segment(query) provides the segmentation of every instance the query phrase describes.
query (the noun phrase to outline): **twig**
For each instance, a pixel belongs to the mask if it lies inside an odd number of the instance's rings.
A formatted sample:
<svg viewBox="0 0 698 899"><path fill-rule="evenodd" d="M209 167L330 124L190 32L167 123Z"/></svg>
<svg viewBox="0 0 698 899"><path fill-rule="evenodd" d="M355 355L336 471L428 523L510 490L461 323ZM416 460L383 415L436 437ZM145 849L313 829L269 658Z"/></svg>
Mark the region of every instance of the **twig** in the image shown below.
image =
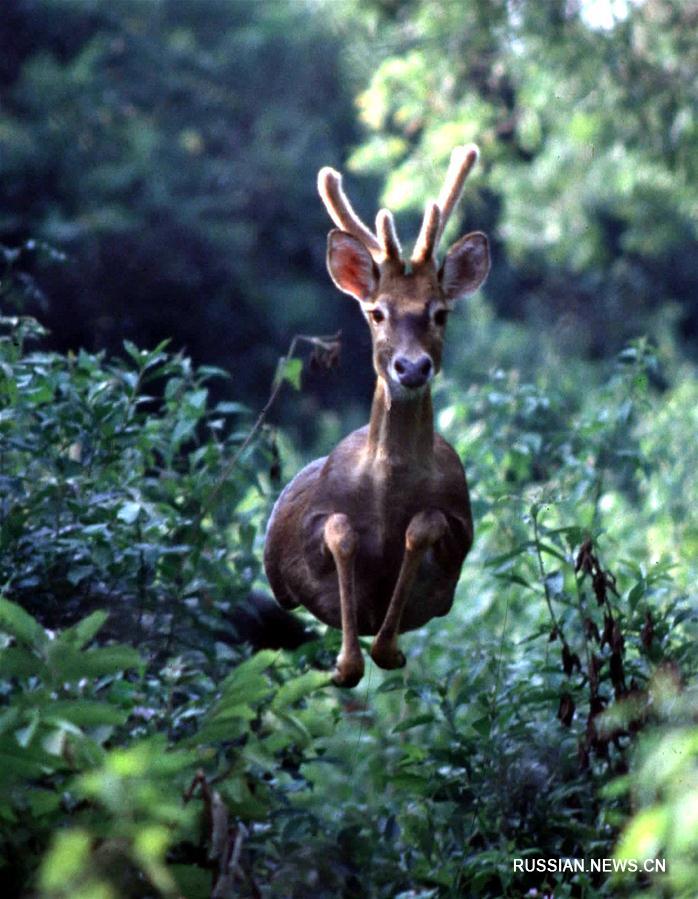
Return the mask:
<svg viewBox="0 0 698 899"><path fill-rule="evenodd" d="M540 548L540 537L538 527L537 514L532 516L534 529L535 544L541 578L542 578L545 598L555 631L559 636L562 643L565 644L564 636L556 616L553 608L546 576L545 569Z"/></svg>
<svg viewBox="0 0 698 899"><path fill-rule="evenodd" d="M228 464L223 471L203 505L197 517L197 525L212 507L222 488L244 453L259 431L279 394L284 383L283 377L279 377L277 369L270 394L252 428ZM282 364L286 363L293 358L298 344L304 342L328 352L330 352L340 339L342 331L338 331L335 335L325 336L295 335L292 339L287 354L279 359Z"/></svg>

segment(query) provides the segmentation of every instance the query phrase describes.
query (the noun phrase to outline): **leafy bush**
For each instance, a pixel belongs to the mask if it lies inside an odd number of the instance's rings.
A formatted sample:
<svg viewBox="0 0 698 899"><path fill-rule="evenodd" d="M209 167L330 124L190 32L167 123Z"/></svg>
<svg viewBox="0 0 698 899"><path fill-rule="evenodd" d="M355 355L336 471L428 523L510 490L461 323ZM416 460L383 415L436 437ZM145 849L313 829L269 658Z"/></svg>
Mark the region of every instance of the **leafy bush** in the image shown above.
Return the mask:
<svg viewBox="0 0 698 899"><path fill-rule="evenodd" d="M25 344L42 331L32 319L4 319L0 389L1 565L0 650L2 801L0 812L4 877L18 896L39 893L48 897L197 896L519 896L532 889L557 895L624 895L649 885L645 875L611 879L589 873L544 874L513 871L514 857L595 857L662 852L674 862L669 883L679 896L692 875L690 810L661 760L666 746L682 746L679 763L689 783L695 759L687 685L695 675L695 562L679 550L696 532L695 512L686 501L696 470L691 464L668 464L694 425L684 411L698 384L691 370L669 371L660 391L657 355L643 340L624 350L605 380L598 372L577 383L544 365L535 383L515 369L478 372L465 392L443 383L439 397L439 427L466 460L478 532L452 614L402 639L409 661L405 671L380 675L370 663L364 685L350 695L328 686L337 632L287 654L268 650L251 655L236 640L231 620L236 605L259 581L262 529L281 464L269 429L250 430L241 406L209 403L207 385L220 371L192 368L185 356L128 347L125 362L83 352L71 357L29 350ZM288 353L278 377L299 384L300 368ZM667 682L680 691L673 705L665 695ZM686 823L680 833L668 824L675 813Z"/></svg>
<svg viewBox="0 0 698 899"><path fill-rule="evenodd" d="M206 382L223 374L211 368L194 370L186 357L166 354L163 345L146 354L127 343L127 362L105 362L103 355L26 352L25 343L43 331L31 318L3 319L0 427L2 431L0 581L4 584L0 628L6 635L0 659L7 708L3 716L6 798L2 814L7 825L23 817L25 829L3 831L3 861L19 884L53 830L89 803L86 821L56 842L41 875L48 894L73 895L108 885L95 874L121 853L141 879L167 895L176 889L163 855L186 822L174 809L202 760L196 752L165 752L166 741L188 739L208 710L195 745L238 741L266 703L268 719L285 713L312 681L285 679L286 689L276 691L260 672L255 680L243 665L216 691L221 672L246 655L228 618L236 603L247 594L260 568L252 546L266 506L255 465L274 460L267 437L240 453L244 433L225 424L245 411L235 403L208 407ZM254 815L268 808L246 788L247 766L225 772L236 810ZM274 751L280 753L309 732L290 716L277 729ZM275 655L256 655L259 670L279 664ZM99 632L103 647L84 650ZM245 696L232 690L247 675ZM124 820L124 808L133 809L131 826ZM255 769L265 764L258 746ZM141 675L124 677L124 670L136 668ZM111 826L111 839L95 844ZM95 868L94 850L105 859Z"/></svg>
<svg viewBox="0 0 698 899"><path fill-rule="evenodd" d="M127 343L128 362L105 362L103 354L80 353L65 357L55 353L23 352L26 339L42 334L40 326L26 317L2 320L9 332L0 343L3 361L0 477L3 485L0 578L8 594L53 627L64 625L86 609L109 605L124 633L164 631L195 641L215 603L229 603L251 586L260 566L251 550L264 502L255 503L242 468L237 477L223 477L231 448L241 441L240 432L225 425L245 411L239 404L221 403L209 409L207 382L225 373L205 366L195 371L184 355L167 355L164 345L146 353ZM228 558L229 529L236 534L235 558ZM147 628L142 628L144 616L150 616Z"/></svg>

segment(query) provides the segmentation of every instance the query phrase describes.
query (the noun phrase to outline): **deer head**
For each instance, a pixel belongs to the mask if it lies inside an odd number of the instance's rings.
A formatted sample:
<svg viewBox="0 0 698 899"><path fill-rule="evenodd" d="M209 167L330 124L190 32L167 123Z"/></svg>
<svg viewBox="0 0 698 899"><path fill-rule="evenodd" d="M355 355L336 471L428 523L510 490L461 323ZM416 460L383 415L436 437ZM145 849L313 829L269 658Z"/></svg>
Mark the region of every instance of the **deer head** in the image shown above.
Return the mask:
<svg viewBox="0 0 698 899"><path fill-rule="evenodd" d="M320 170L317 188L336 227L328 235L327 264L330 275L338 288L358 301L371 330L374 366L377 376L384 382L389 399L406 399L421 393L440 369L443 341L448 314L457 300L474 292L484 281L491 267L487 237L478 231L467 234L451 246L439 267L436 256L439 242L446 224L461 194L465 180L478 158L477 147L471 145L454 149L443 188L437 201L427 205L421 229L409 263L404 261L392 213L382 208L377 215L375 234L360 220L343 191L340 174L327 166Z"/></svg>

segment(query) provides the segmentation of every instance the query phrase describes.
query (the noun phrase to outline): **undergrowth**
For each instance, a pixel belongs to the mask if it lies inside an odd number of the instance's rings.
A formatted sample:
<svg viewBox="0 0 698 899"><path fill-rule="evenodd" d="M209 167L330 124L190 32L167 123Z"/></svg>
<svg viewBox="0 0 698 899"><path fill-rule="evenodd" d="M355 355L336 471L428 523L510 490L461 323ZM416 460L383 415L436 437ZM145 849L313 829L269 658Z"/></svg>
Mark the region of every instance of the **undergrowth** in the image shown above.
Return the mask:
<svg viewBox="0 0 698 899"><path fill-rule="evenodd" d="M64 356L35 349L43 329L31 318L3 318L0 342L0 784L0 833L3 880L12 895L58 897L188 896L346 897L521 896L690 895L698 836L695 813L698 737L695 727L695 557L685 550L696 544L694 445L698 382L690 370L660 390L652 386L658 358L645 340L627 348L598 390L523 378L515 370L494 370L463 391L446 382L439 391L439 426L467 464L477 531L452 614L403 639L407 669L387 675L370 665L363 685L351 694L331 687L328 674L339 637L333 631L291 652L251 651L233 625L234 610L262 580L259 559L265 523L284 465L272 430L237 403L211 403L209 382L225 375L160 346L147 352L127 343L122 361L86 352ZM521 872L514 869L515 858L605 858L667 857L667 875ZM300 362L289 352L278 376L299 385Z"/></svg>

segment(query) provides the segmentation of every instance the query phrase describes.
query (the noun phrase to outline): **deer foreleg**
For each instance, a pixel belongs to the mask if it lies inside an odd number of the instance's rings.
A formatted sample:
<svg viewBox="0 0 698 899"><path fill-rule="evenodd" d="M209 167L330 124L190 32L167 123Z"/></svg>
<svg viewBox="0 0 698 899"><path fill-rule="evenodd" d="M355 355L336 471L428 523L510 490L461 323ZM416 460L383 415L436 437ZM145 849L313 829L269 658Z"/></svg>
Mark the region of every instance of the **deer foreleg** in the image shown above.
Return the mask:
<svg viewBox="0 0 698 899"><path fill-rule="evenodd" d="M404 556L396 584L383 622L373 642L371 649L371 658L381 667L390 669L402 667L405 663L404 654L399 650L397 642L403 610L423 558L427 551L446 534L448 527L447 521L443 513L437 510L418 512L411 520L406 530Z"/></svg>
<svg viewBox="0 0 698 899"><path fill-rule="evenodd" d="M355 582L354 578L356 554L358 546L357 536L347 516L338 512L329 516L324 527L324 541L335 562L338 578L341 611L342 639L341 649L336 661L333 679L338 686L353 687L360 681L364 671L364 662L358 639Z"/></svg>

